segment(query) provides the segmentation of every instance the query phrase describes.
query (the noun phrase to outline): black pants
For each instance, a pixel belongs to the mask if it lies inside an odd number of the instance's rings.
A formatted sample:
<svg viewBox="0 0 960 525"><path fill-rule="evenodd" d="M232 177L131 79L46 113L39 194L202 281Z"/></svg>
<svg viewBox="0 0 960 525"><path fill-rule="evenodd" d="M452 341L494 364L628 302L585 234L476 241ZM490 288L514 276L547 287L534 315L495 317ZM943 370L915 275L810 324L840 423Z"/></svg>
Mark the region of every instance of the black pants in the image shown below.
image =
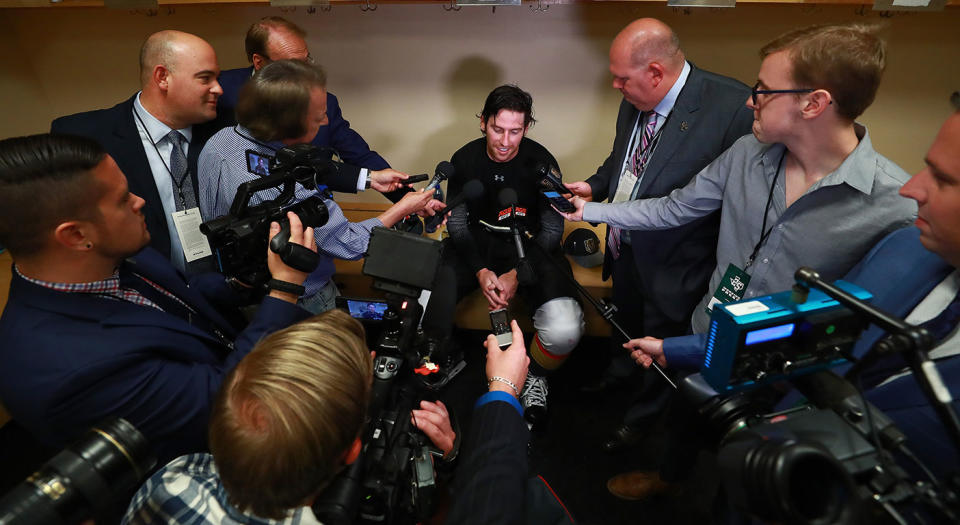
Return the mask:
<svg viewBox="0 0 960 525"><path fill-rule="evenodd" d="M647 336L662 338L684 335L689 332L689 319L679 320L671 319L640 291L644 289L641 277L637 272L632 248L625 245L618 259L613 263L612 272L613 283L612 298L618 310L614 318L627 333L636 338ZM642 369L622 346L624 342L618 333L614 333L611 342L611 362L605 374L611 378L637 378L636 387L632 390L630 406L622 419L625 424L637 427L649 424L666 409L673 389L655 369Z"/></svg>
<svg viewBox="0 0 960 525"><path fill-rule="evenodd" d="M451 335L457 303L466 295L479 287L473 268L460 258L449 239L445 243L442 258L422 323L425 334L439 341L444 341ZM526 257L535 277L534 282L518 286L518 292L532 312L545 302L560 297L577 297L577 291L561 272L572 274L568 260L560 255L547 254L531 242L527 242ZM516 250L510 236L486 242L488 269L500 275L516 267L518 262ZM560 264L559 269L554 261Z"/></svg>

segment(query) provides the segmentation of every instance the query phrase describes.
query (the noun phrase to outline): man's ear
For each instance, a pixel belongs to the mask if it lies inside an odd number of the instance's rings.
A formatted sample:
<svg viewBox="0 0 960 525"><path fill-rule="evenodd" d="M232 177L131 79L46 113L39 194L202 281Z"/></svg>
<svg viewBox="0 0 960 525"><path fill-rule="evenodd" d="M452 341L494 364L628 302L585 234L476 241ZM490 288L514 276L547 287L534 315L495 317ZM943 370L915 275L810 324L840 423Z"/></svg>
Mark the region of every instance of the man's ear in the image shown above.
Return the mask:
<svg viewBox="0 0 960 525"><path fill-rule="evenodd" d="M252 53L251 61L255 71L258 71L268 63L269 63L269 59L257 53Z"/></svg>
<svg viewBox="0 0 960 525"><path fill-rule="evenodd" d="M90 223L83 221L68 221L58 225L55 229L53 234L53 238L56 243L68 249L74 250L85 251L89 249L93 241L88 233L91 227Z"/></svg>
<svg viewBox="0 0 960 525"><path fill-rule="evenodd" d="M357 459L359 455L362 450L362 443L361 438L357 437L347 450L344 456L344 464L349 465L353 463Z"/></svg>
<svg viewBox="0 0 960 525"><path fill-rule="evenodd" d="M665 69L663 65L657 62L651 62L648 66L647 74L650 76L652 85L655 89L663 80L665 75Z"/></svg>
<svg viewBox="0 0 960 525"><path fill-rule="evenodd" d="M818 89L806 96L806 102L801 111L803 118L814 118L826 111L829 106L833 104L832 95L826 90L822 89Z"/></svg>
<svg viewBox="0 0 960 525"><path fill-rule="evenodd" d="M166 91L169 87L169 82L170 72L165 66L157 64L159 65L154 66L151 77L153 81L161 90Z"/></svg>

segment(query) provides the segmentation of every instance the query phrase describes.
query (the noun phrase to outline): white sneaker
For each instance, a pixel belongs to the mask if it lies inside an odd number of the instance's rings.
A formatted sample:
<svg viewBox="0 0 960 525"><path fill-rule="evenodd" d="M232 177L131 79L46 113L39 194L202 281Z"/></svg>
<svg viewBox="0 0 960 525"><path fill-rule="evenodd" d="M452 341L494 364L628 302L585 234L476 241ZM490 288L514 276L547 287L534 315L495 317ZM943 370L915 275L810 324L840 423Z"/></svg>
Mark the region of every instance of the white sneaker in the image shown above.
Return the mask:
<svg viewBox="0 0 960 525"><path fill-rule="evenodd" d="M528 373L520 398L521 405L524 407L524 415L528 422L528 426L532 429L534 426L538 426L546 419L547 409L548 383L546 377L533 375Z"/></svg>

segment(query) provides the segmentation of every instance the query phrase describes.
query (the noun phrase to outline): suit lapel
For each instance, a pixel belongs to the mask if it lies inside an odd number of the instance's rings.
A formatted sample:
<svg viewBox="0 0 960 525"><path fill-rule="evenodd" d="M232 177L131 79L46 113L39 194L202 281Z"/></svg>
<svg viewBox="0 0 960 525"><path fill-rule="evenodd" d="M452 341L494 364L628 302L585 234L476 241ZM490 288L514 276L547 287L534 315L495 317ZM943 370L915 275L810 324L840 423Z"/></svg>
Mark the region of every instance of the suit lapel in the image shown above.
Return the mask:
<svg viewBox="0 0 960 525"><path fill-rule="evenodd" d="M16 296L18 302L32 308L76 319L85 319L94 325L109 326L141 326L158 328L180 332L222 346L217 338L185 322L177 317L147 306L141 306L97 295L59 292L29 282L14 274L11 280L11 296Z"/></svg>
<svg viewBox="0 0 960 525"><path fill-rule="evenodd" d="M608 197L611 201L616 193L630 141L638 118L639 112L635 107L624 99L621 103L618 120L618 128L616 132L614 148L614 158L618 160L617 170L610 179Z"/></svg>
<svg viewBox="0 0 960 525"><path fill-rule="evenodd" d="M196 289L190 287L169 263L158 253L147 248L128 260L125 264L129 264L140 274L146 277L175 295L193 308L196 312L212 322L220 330L232 338L236 336L236 331L228 321L222 317Z"/></svg>
<svg viewBox="0 0 960 525"><path fill-rule="evenodd" d="M653 155L649 160L638 188L637 195L642 196L665 167L686 138L689 131L696 123L696 113L699 109L700 103L700 76L697 69L691 63L691 70L668 119L663 125L659 140Z"/></svg>

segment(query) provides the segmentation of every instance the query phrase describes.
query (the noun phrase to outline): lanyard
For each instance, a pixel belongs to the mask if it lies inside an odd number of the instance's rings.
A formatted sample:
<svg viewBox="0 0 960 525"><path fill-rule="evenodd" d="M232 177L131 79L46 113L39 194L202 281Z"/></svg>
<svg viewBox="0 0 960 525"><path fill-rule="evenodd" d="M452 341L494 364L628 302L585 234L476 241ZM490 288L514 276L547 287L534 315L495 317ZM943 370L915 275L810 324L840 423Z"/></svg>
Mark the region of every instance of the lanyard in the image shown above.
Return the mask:
<svg viewBox="0 0 960 525"><path fill-rule="evenodd" d="M744 270L748 269L754 261L758 253L760 248L768 237L775 225L771 225L770 229L766 228L768 213L772 202L772 198L780 172L782 166L787 152L785 150L779 161L764 210L763 219L761 229L761 235L745 265Z"/></svg>
<svg viewBox="0 0 960 525"><path fill-rule="evenodd" d="M272 151L276 154L279 150L279 149L258 140L251 136L246 135L240 132L239 127L235 125L233 128L234 132L241 137L249 141L259 145Z"/></svg>
<svg viewBox="0 0 960 525"><path fill-rule="evenodd" d="M189 177L189 164L182 178L178 181L172 172L172 169L164 159L157 146L149 130L146 126L135 107L134 113L141 126L148 137L157 154L160 159L162 164L170 176L172 181L180 199L181 207L186 210L186 204L183 192L183 186ZM180 144L171 143L172 148L177 148ZM171 155L174 153L171 149Z"/></svg>

